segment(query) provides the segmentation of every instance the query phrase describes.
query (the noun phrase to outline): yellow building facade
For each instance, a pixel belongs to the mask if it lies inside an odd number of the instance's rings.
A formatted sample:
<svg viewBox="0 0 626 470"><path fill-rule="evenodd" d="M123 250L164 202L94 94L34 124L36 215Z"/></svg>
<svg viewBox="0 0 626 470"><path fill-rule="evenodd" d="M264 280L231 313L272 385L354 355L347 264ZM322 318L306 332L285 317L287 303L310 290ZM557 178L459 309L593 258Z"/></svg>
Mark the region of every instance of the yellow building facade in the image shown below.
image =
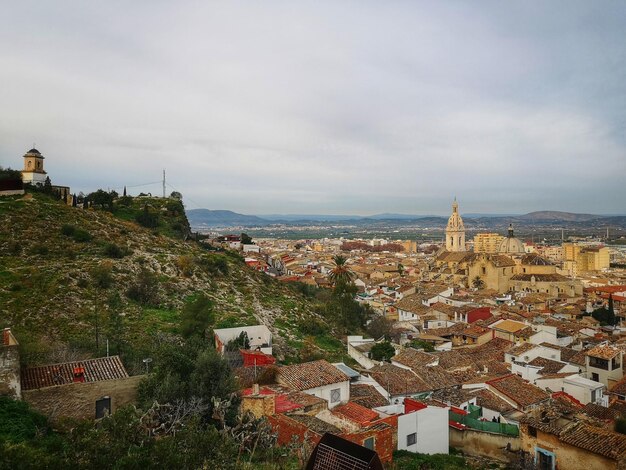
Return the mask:
<svg viewBox="0 0 626 470"><path fill-rule="evenodd" d="M608 247L596 246L597 247L580 245L575 243L563 243L563 266L569 275L575 276L583 272L598 271L609 268L610 264L610 256Z"/></svg>
<svg viewBox="0 0 626 470"><path fill-rule="evenodd" d="M499 247L501 243L505 237L497 233L480 233L475 235L474 240L474 252L479 253L497 253Z"/></svg>

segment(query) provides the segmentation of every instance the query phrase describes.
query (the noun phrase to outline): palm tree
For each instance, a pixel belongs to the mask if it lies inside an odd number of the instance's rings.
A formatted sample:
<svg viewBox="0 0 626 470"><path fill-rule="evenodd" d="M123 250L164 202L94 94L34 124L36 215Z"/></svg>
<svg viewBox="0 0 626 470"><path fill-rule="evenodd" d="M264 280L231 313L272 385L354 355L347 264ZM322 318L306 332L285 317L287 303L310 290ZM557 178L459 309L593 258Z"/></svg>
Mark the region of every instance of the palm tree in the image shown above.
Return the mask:
<svg viewBox="0 0 626 470"><path fill-rule="evenodd" d="M485 283L483 279L479 276L476 276L472 281L472 287L476 288L477 289L481 289L485 287Z"/></svg>
<svg viewBox="0 0 626 470"><path fill-rule="evenodd" d="M329 277L330 281L335 285L340 284L349 284L356 278L356 274L350 270L346 263L348 259L341 255L337 255L332 258L336 266L330 271Z"/></svg>

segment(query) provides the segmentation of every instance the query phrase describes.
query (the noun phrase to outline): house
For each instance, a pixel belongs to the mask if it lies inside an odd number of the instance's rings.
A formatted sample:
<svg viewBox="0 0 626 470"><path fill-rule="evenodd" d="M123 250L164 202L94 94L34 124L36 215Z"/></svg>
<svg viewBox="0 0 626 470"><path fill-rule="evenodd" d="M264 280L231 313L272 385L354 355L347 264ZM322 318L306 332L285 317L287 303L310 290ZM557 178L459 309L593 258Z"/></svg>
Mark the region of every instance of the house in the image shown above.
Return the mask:
<svg viewBox="0 0 626 470"><path fill-rule="evenodd" d="M221 354L225 354L228 343L238 339L244 332L248 338L250 350L260 350L263 354L272 355L272 336L270 330L264 325L255 325L251 326L217 329L214 330L215 344L216 350Z"/></svg>
<svg viewBox="0 0 626 470"><path fill-rule="evenodd" d="M376 341L372 338L363 338L363 336L347 336L347 343L348 355L360 364L363 368L369 369L375 366L378 362L371 359L370 357L371 349L376 345Z"/></svg>
<svg viewBox="0 0 626 470"><path fill-rule="evenodd" d="M533 408L549 400L550 395L538 387L527 382L517 375L512 374L507 376L496 378L485 382L489 390L503 400L507 402L517 410L524 412Z"/></svg>
<svg viewBox="0 0 626 470"><path fill-rule="evenodd" d="M606 344L600 344L585 352L585 362L587 377L592 380L603 384L609 389L615 384L621 380L624 375L622 367L623 350Z"/></svg>
<svg viewBox="0 0 626 470"><path fill-rule="evenodd" d="M507 340L515 343L519 343L527 341L533 333L532 328L524 323L509 319L504 319L491 324L490 326L495 332L495 337Z"/></svg>
<svg viewBox="0 0 626 470"><path fill-rule="evenodd" d="M454 321L459 321L471 324L479 320L486 320L492 317L491 311L491 307L480 307L478 308L474 308L466 312L455 313Z"/></svg>
<svg viewBox="0 0 626 470"><path fill-rule="evenodd" d="M520 437L522 450L526 452L530 458L528 464L537 468L553 470L558 469L579 470L602 469L623 469L626 464L626 436L605 428L597 427L586 421L580 420L570 414L561 413L554 406L539 407L520 419Z"/></svg>
<svg viewBox="0 0 626 470"><path fill-rule="evenodd" d="M139 383L144 376L129 376L118 355L93 359L26 368L22 370L21 379L22 398L38 411L53 418L68 417L79 419L92 419L102 417L107 412L112 413L121 407L135 402Z"/></svg>
<svg viewBox="0 0 626 470"><path fill-rule="evenodd" d="M447 454L449 450L449 428L448 406L431 406L407 397L402 404L386 406L374 409L382 414L391 415L397 415L397 449L422 454Z"/></svg>
<svg viewBox="0 0 626 470"><path fill-rule="evenodd" d="M320 360L305 363L279 367L276 378L279 384L283 385L292 390L300 391L327 400L329 410L348 401L350 397L350 378L336 367L324 360Z"/></svg>

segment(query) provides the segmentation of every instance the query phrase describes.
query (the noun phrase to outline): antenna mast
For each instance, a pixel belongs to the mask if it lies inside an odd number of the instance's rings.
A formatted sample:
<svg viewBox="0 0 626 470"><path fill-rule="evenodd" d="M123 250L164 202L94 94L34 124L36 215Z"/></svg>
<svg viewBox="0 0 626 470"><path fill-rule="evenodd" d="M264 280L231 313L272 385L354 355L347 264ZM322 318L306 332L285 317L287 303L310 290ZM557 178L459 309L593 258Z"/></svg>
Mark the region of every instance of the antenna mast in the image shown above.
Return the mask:
<svg viewBox="0 0 626 470"><path fill-rule="evenodd" d="M166 182L165 169L163 169L163 183L162 181L163 189L163 198L167 197L166 196Z"/></svg>

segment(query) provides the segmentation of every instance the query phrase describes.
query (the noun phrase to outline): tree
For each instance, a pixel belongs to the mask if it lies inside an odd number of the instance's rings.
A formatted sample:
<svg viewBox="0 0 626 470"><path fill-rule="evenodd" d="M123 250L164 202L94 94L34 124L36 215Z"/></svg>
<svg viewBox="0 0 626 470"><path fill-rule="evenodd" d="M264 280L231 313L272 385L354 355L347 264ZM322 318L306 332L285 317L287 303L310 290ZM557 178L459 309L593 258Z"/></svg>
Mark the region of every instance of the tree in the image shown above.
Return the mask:
<svg viewBox="0 0 626 470"><path fill-rule="evenodd" d="M482 289L485 287L485 283L483 279L479 276L476 276L472 281L472 287L473 287L477 289Z"/></svg>
<svg viewBox="0 0 626 470"><path fill-rule="evenodd" d="M206 295L200 294L196 299L186 303L181 314L181 333L185 339L193 336L197 336L202 338L206 338L206 329L214 323L213 303Z"/></svg>
<svg viewBox="0 0 626 470"><path fill-rule="evenodd" d="M159 223L159 219L157 214L150 212L147 204L143 207L143 211L138 214L134 219L142 226L148 228L154 228L158 227Z"/></svg>
<svg viewBox="0 0 626 470"><path fill-rule="evenodd" d="M403 276L405 269L404 265L402 263L398 263L397 268L400 275L401 276Z"/></svg>
<svg viewBox="0 0 626 470"><path fill-rule="evenodd" d="M369 335L376 339L383 338L387 339L387 340L391 339L393 321L386 318L382 315L376 315L367 325L366 330Z"/></svg>
<svg viewBox="0 0 626 470"><path fill-rule="evenodd" d="M240 349L246 350L250 349L250 343L248 335L246 331L242 331L238 337L228 342L224 348L228 351L237 351Z"/></svg>
<svg viewBox="0 0 626 470"><path fill-rule="evenodd" d="M344 256L340 255L336 255L333 257L333 261L335 264L329 275L329 279L335 286L340 285L346 285L352 283L356 276L354 272L350 270L347 264L347 260Z"/></svg>
<svg viewBox="0 0 626 470"><path fill-rule="evenodd" d="M99 188L96 192L91 193L87 196L94 206L104 209L111 210L113 209L113 201L117 198L118 194L114 191L107 192Z"/></svg>
<svg viewBox="0 0 626 470"><path fill-rule="evenodd" d="M241 244L250 245L248 244L253 244L253 240L250 236L245 233L241 233Z"/></svg>
<svg viewBox="0 0 626 470"><path fill-rule="evenodd" d="M52 187L50 178L47 176L44 182L43 189L44 193L48 194L52 194Z"/></svg>
<svg viewBox="0 0 626 470"><path fill-rule="evenodd" d="M384 341L373 346L370 352L372 359L378 361L383 361L390 362L391 358L396 354L394 348L391 343L387 341Z"/></svg>
<svg viewBox="0 0 626 470"><path fill-rule="evenodd" d="M170 194L170 198L176 199L180 201L183 198L181 193L176 191L174 191Z"/></svg>
<svg viewBox="0 0 626 470"><path fill-rule="evenodd" d="M415 339L411 341L410 346L411 347L415 349L422 349L426 352L434 352L435 348L433 344L426 341L421 340L417 339Z"/></svg>

